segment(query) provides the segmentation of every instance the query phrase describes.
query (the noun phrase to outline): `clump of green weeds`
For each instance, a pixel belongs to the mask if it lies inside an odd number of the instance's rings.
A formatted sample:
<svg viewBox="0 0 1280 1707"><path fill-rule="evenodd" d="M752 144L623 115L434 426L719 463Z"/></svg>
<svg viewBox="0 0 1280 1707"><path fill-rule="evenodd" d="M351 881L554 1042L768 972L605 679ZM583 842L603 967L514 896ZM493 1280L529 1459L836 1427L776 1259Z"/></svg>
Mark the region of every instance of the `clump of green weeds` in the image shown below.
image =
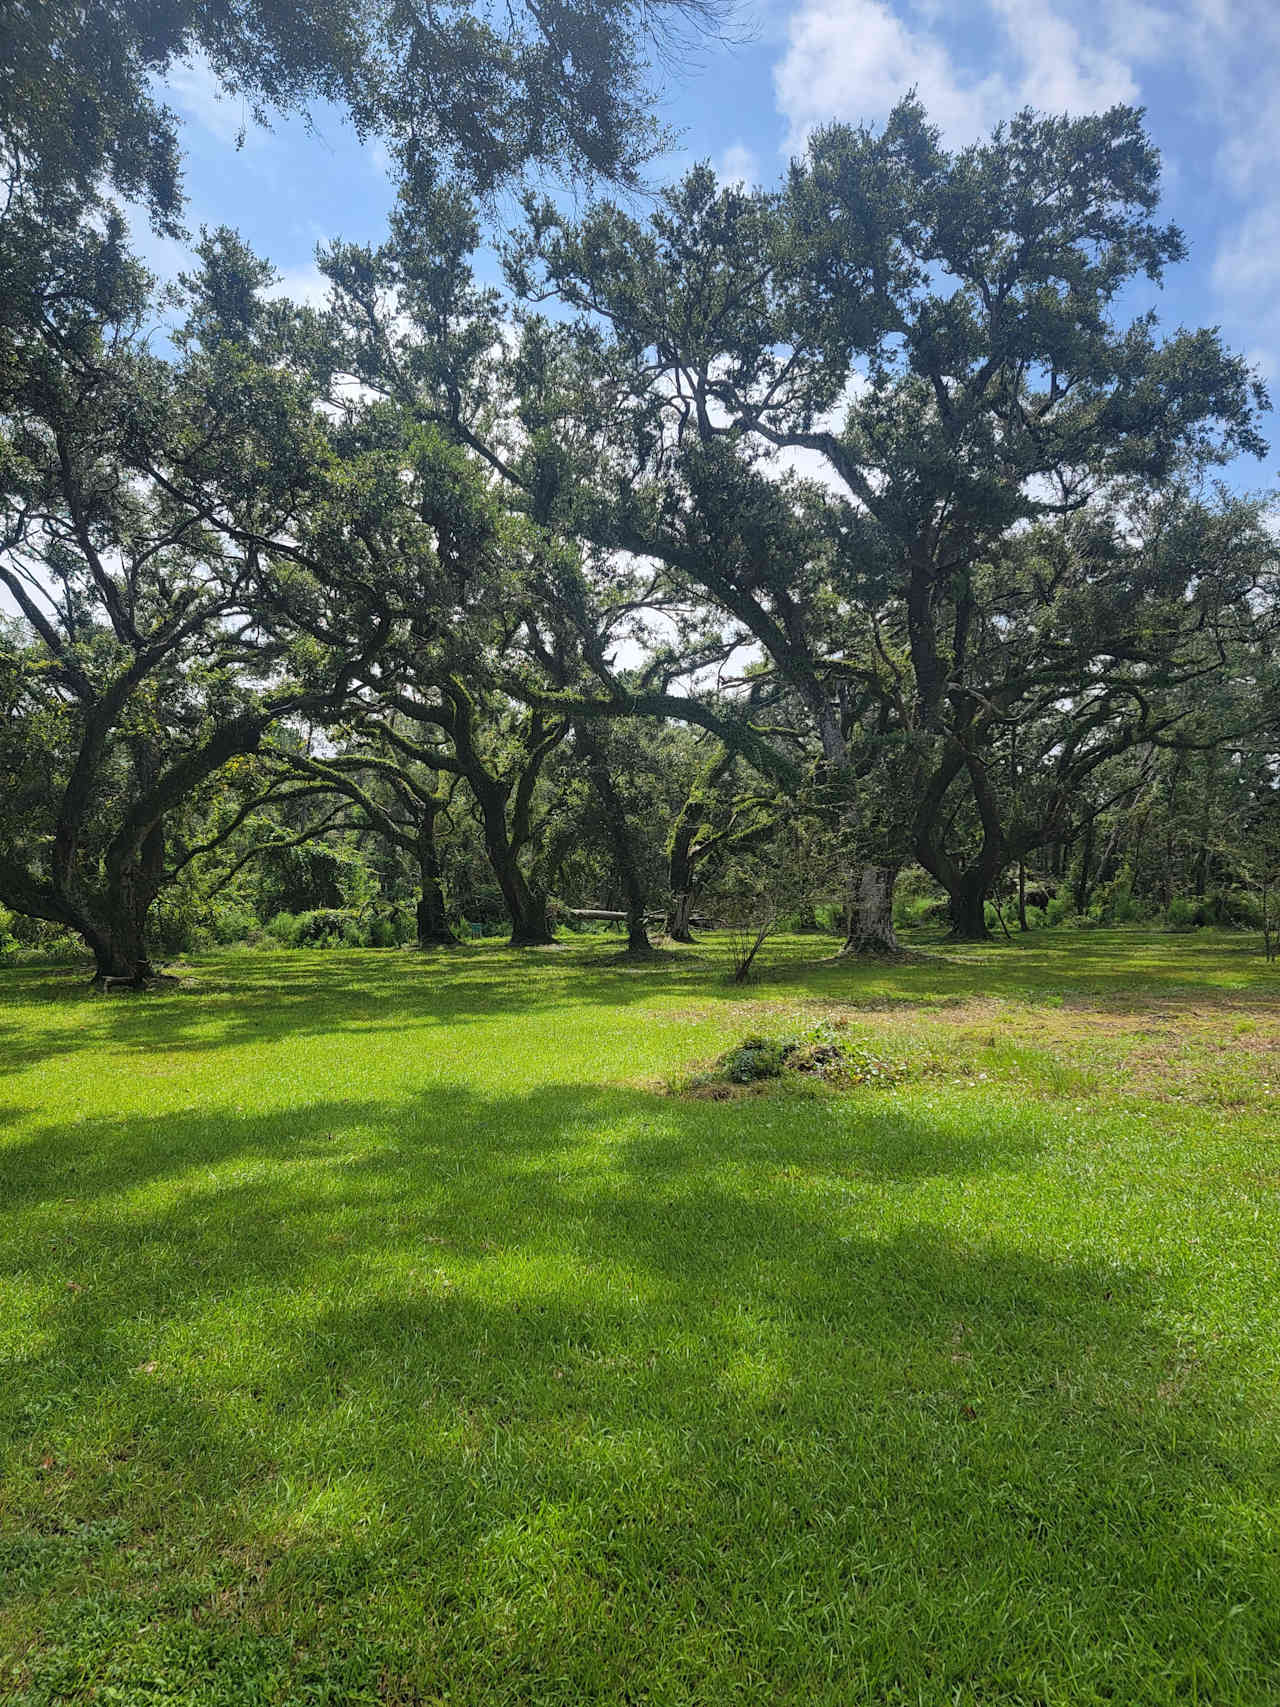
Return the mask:
<svg viewBox="0 0 1280 1707"><path fill-rule="evenodd" d="M772 1037L752 1033L723 1054L710 1070L696 1075L682 1088L697 1095L731 1095L734 1087L747 1088L790 1077L842 1086L862 1085L887 1087L901 1082L907 1075L907 1064L875 1053L864 1043L848 1035L843 1021L822 1020L801 1033Z"/></svg>

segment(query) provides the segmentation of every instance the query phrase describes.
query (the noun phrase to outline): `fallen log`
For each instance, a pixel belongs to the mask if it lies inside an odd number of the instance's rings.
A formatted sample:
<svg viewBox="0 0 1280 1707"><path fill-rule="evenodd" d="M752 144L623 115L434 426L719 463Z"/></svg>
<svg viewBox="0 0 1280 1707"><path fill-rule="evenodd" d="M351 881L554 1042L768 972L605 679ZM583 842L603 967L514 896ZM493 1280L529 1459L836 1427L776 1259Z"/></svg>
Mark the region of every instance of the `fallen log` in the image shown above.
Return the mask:
<svg viewBox="0 0 1280 1707"><path fill-rule="evenodd" d="M567 908L563 910L567 917L575 919L622 923L627 923L628 916L627 912L596 908ZM667 916L663 910L646 911L645 918L647 924L664 924ZM712 921L703 917L691 916L689 922L693 927L706 929L715 928Z"/></svg>

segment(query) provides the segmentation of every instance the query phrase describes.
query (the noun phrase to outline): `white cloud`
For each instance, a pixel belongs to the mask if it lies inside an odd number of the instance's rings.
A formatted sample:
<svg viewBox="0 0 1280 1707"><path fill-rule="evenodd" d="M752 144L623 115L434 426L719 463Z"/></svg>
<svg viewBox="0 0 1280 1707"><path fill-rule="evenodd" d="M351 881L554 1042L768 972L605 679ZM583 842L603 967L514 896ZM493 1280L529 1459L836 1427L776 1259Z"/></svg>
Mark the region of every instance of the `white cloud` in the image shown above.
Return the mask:
<svg viewBox="0 0 1280 1707"><path fill-rule="evenodd" d="M330 282L313 262L305 266L282 269L277 280L264 294L270 299L286 298L301 305L306 305L319 309L327 305L330 293Z"/></svg>
<svg viewBox="0 0 1280 1707"><path fill-rule="evenodd" d="M1272 380L1280 374L1280 176L1276 139L1280 134L1280 86L1274 69L1280 61L1280 13L1270 0L1187 0L1186 52L1195 68L1197 99L1220 137L1214 166L1227 209L1236 203L1221 229L1211 278L1228 332L1248 339L1248 359Z"/></svg>
<svg viewBox="0 0 1280 1707"><path fill-rule="evenodd" d="M758 158L752 150L738 141L725 150L716 165L717 175L725 185L743 188L753 188L761 182L761 172Z"/></svg>
<svg viewBox="0 0 1280 1707"><path fill-rule="evenodd" d="M775 74L778 105L791 127L786 150L792 154L801 147L806 133L815 125L835 119L860 120L880 117L911 87L915 85L930 116L951 139L970 140L1010 107L1004 80L993 75L978 79L962 75L953 65L944 45L926 30L911 29L881 0L806 0L792 16L787 51Z"/></svg>
<svg viewBox="0 0 1280 1707"><path fill-rule="evenodd" d="M1275 297L1280 276L1280 201L1273 200L1254 207L1225 237L1219 248L1213 270L1213 281L1216 288L1225 295L1253 298Z"/></svg>
<svg viewBox="0 0 1280 1707"><path fill-rule="evenodd" d="M205 55L197 54L187 61L173 66L166 75L164 93L183 116L201 125L221 143L236 146L260 143L265 133L254 122L247 103L240 98L226 96Z"/></svg>
<svg viewBox="0 0 1280 1707"><path fill-rule="evenodd" d="M1027 105L1054 112L1089 112L1138 97L1139 89L1129 58L1149 56L1162 41L1151 7L1130 7L1131 35L1115 26L1105 47L1086 42L1073 21L1049 0L986 0L991 51L983 74L962 67L933 28L943 17L938 8L922 3L906 14L884 0L805 0L792 15L787 50L774 75L779 108L789 123L788 152L795 152L812 126L836 118L856 121L880 119L899 97L915 86L929 116L952 146L983 136L996 121Z"/></svg>
<svg viewBox="0 0 1280 1707"><path fill-rule="evenodd" d="M1271 382L1280 376L1280 291L1276 288L1280 275L1280 197L1272 193L1253 206L1223 234L1214 263L1212 281L1221 303L1233 320L1245 327L1251 344L1246 357Z"/></svg>
<svg viewBox="0 0 1280 1707"><path fill-rule="evenodd" d="M1138 100L1139 88L1131 66L1114 51L1087 45L1075 25L1047 0L987 0L1003 26L1008 46L1019 64L1013 106L1029 105L1051 113L1087 113Z"/></svg>

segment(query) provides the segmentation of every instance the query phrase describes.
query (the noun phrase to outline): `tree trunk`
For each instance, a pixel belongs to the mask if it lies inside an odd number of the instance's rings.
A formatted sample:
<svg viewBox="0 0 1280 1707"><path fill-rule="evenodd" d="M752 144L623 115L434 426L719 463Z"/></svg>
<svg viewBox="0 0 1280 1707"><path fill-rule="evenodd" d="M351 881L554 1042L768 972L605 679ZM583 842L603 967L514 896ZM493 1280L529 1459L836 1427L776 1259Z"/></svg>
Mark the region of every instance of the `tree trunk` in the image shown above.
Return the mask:
<svg viewBox="0 0 1280 1707"><path fill-rule="evenodd" d="M92 981L95 986L105 987L107 980L142 988L155 974L147 951L144 937L128 926L111 928L90 927L82 933L95 958L95 974Z"/></svg>
<svg viewBox="0 0 1280 1707"><path fill-rule="evenodd" d="M1024 860L1018 859L1018 921L1020 931L1026 933L1029 929L1026 912L1026 869Z"/></svg>
<svg viewBox="0 0 1280 1707"><path fill-rule="evenodd" d="M1085 826L1083 844L1080 855L1080 862L1073 894L1074 909L1077 914L1082 915L1086 912L1091 888L1091 867L1094 843L1094 820L1091 816Z"/></svg>
<svg viewBox="0 0 1280 1707"><path fill-rule="evenodd" d="M1211 836L1213 824L1212 810L1214 798L1214 784L1215 768L1213 754L1205 756L1205 779L1199 826L1198 843L1194 861L1194 893L1197 900L1204 901L1207 889L1211 857Z"/></svg>
<svg viewBox="0 0 1280 1707"><path fill-rule="evenodd" d="M420 897L416 909L417 943L419 948L456 945L457 939L449 925L438 850L435 838L435 811L426 810L420 820L418 834L418 858L420 877Z"/></svg>
<svg viewBox="0 0 1280 1707"><path fill-rule="evenodd" d="M868 864L862 867L856 889L851 895L848 933L841 954L899 955L902 951L893 927L893 896L898 867L891 865Z"/></svg>
<svg viewBox="0 0 1280 1707"><path fill-rule="evenodd" d="M693 943L689 922L695 896L695 869L692 848L701 820L699 803L695 801L686 804L671 839L668 857L668 883L670 896L666 920L666 935L672 940L684 943Z"/></svg>
<svg viewBox="0 0 1280 1707"><path fill-rule="evenodd" d="M95 958L94 984L102 988L108 979L141 988L155 973L146 944L145 919L150 903L140 904L133 884L128 881L112 899L103 921L84 927L82 933Z"/></svg>
<svg viewBox="0 0 1280 1707"><path fill-rule="evenodd" d="M471 784L481 804L486 854L502 894L511 925L510 947L545 946L555 940L547 919L547 896L534 892L525 877L506 825L506 796L492 783L476 776Z"/></svg>
<svg viewBox="0 0 1280 1707"><path fill-rule="evenodd" d="M732 767L732 755L722 750L713 763L698 776L672 828L668 844L668 884L669 900L664 933L672 940L684 943L694 943L689 922L696 892L694 847L705 820L707 796Z"/></svg>
<svg viewBox="0 0 1280 1707"><path fill-rule="evenodd" d="M147 918L163 879L164 841L162 827L153 824L134 853L107 860L107 890L100 916L82 933L95 956L96 968L94 983L103 987L107 979L123 981L139 988L156 975L146 946Z"/></svg>
<svg viewBox="0 0 1280 1707"><path fill-rule="evenodd" d="M546 897L534 892L513 858L500 870L496 872L511 923L510 947L532 947L549 945L554 939L547 917Z"/></svg>
<svg viewBox="0 0 1280 1707"><path fill-rule="evenodd" d="M417 946L422 949L440 946L456 946L458 940L449 925L443 909L443 899L436 890L424 889L416 908L416 936Z"/></svg>
<svg viewBox="0 0 1280 1707"><path fill-rule="evenodd" d="M595 730L580 721L575 726L575 744L586 761L589 774L601 808L601 813L625 900L629 954L649 954L652 950L646 927L646 898L634 839L623 800L610 771L607 753Z"/></svg>
<svg viewBox="0 0 1280 1707"><path fill-rule="evenodd" d="M672 940L684 943L691 943L696 939L692 938L689 921L694 901L694 892L690 889L684 889L672 894L666 920L666 934Z"/></svg>
<svg viewBox="0 0 1280 1707"><path fill-rule="evenodd" d="M985 920L986 883L981 871L971 871L964 874L949 896L949 911L951 923L950 939L960 941L989 941L989 933Z"/></svg>
<svg viewBox="0 0 1280 1707"><path fill-rule="evenodd" d="M950 940L989 940L985 920L985 900L1001 869L994 848L987 846L978 860L965 869L926 835L919 835L916 842L916 856L922 865L947 893L949 900Z"/></svg>

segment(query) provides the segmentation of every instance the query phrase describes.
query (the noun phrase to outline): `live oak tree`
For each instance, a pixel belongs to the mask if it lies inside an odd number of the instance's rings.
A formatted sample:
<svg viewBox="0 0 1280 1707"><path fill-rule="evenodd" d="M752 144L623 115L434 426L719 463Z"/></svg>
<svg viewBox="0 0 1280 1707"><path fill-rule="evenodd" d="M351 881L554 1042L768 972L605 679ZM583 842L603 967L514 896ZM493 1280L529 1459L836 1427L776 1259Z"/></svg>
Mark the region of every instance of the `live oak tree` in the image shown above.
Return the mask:
<svg viewBox="0 0 1280 1707"><path fill-rule="evenodd" d="M354 799L361 770L377 774L414 807L426 857L424 900L432 914L429 934L443 938L430 862L439 788L428 776L459 779L471 797L492 871L511 920L513 946L532 946L550 941L547 884L539 868L535 796L544 763L568 733L567 718L527 704L509 690L528 615L530 564L540 553L540 539L497 501L482 464L418 417L377 400L347 403L334 430L336 443L350 459L373 458L387 474L364 493L360 531L344 529L332 581L310 566L323 597L285 598L276 617L281 635L304 632L327 653L351 654L354 705L368 758L329 766L331 783L344 774L347 797ZM380 610L386 637L376 648L364 644L369 611ZM372 798L357 802L372 822Z"/></svg>
<svg viewBox="0 0 1280 1707"><path fill-rule="evenodd" d="M452 171L483 194L533 165L633 182L658 139L644 102L644 49L682 25L699 30L715 20L713 0L664 0L638 7L599 0L575 7L364 5L232 5L223 0L112 0L100 6L5 5L0 11L0 387L3 586L25 622L5 655L9 797L32 806L30 766L46 750L41 809L6 823L3 880L16 905L82 931L107 975L146 976L145 916L164 875L164 830L170 814L275 720L339 699L351 664L379 639L388 601L351 622L361 587L317 642L315 612L341 577L319 571L341 554L344 499L378 489L370 465L339 475L311 399L270 383L270 362L239 372L240 346L224 325L210 373L188 359L172 370L128 347L150 310L147 279L129 259L120 200L135 200L162 233L179 236L182 204L176 123L155 85L176 61L201 52L225 90L242 93L256 118L325 98L342 103L362 132L387 135L401 176L421 185ZM224 291L208 323L240 316L261 279L237 255L219 269L206 255L207 283ZM314 644L292 647L280 622L265 644L256 619L292 602L310 615L296 630ZM294 582L266 585L287 559ZM291 488L305 462L305 500ZM239 435L237 411L259 416Z"/></svg>
<svg viewBox="0 0 1280 1707"><path fill-rule="evenodd" d="M99 976L143 982L151 970L146 943L146 915L171 872L168 843L174 823L228 763L257 749L265 730L287 718L332 713L387 636L390 613L384 584L362 593L358 551L375 515L386 526L399 492L395 471L375 454L342 456L314 402L314 315L260 299L269 272L225 234L207 240L188 286L189 311L174 364L154 358L139 338L146 281L134 267L116 273L111 316L80 324L73 344L53 330L27 364L19 411L5 422L0 581L23 620L6 649L5 671L12 714L5 744L0 890L10 906L80 932L95 954ZM267 617L292 607L311 612L310 633ZM328 647L312 638L326 610L336 611Z"/></svg>
<svg viewBox="0 0 1280 1707"><path fill-rule="evenodd" d="M395 693L390 706L414 732L412 737L397 730L390 740L403 756L462 777L474 800L486 854L509 915L512 947L535 947L551 942L553 934L547 911L550 893L537 865L538 820L535 811L535 793L543 765L568 732L563 721L509 702L454 673L436 672Z"/></svg>
<svg viewBox="0 0 1280 1707"><path fill-rule="evenodd" d="M934 762L921 766L915 820L915 855L951 895L953 924L961 935L981 934L983 902L1002 870L1051 842L1074 838L1096 805L1089 780L1120 754L1161 745L1201 747L1232 738L1267 715L1266 656L1275 622L1276 547L1257 503L1245 500L1196 501L1173 483L1158 493L1129 492L1120 512L1090 507L1010 534L990 562L975 565L951 610L953 644L949 669L964 739L939 744ZM1253 658L1253 691L1243 698L1232 685ZM1210 702L1219 704L1215 736L1208 732L1205 713Z"/></svg>
<svg viewBox="0 0 1280 1707"><path fill-rule="evenodd" d="M702 167L669 192L648 223L605 203L571 224L549 204L530 204L530 235L512 262L523 295L554 294L578 313L581 384L618 422L596 458L589 500L576 506L577 526L603 542L662 560L748 628L806 705L824 760L837 776L851 760L838 702L845 685L880 673L861 622L840 631L846 613L867 605L900 609L911 685L902 728L933 748L934 789L948 770L981 797L983 756L973 742L973 699L956 673L956 641L970 621L973 573L1021 526L1074 510L1125 482L1157 483L1239 450L1262 451L1255 424L1263 388L1211 331L1179 332L1161 342L1151 314L1121 325L1116 298L1138 274L1154 280L1185 252L1180 232L1155 220L1159 161L1132 109L1072 121L1022 113L977 146L949 155L914 101L905 101L880 132L835 125L817 133L776 194L724 188ZM782 454L823 478L801 498L780 484L769 458ZM956 929L982 930L968 891L957 894ZM797 541L798 517L808 508L812 540ZM779 486L772 517L764 485Z"/></svg>
<svg viewBox="0 0 1280 1707"><path fill-rule="evenodd" d="M536 358L514 342L497 292L477 285L470 260L480 234L470 199L454 191L418 188L403 198L386 243L375 248L335 244L321 258L334 287L333 310L339 334L333 405L354 422L378 410L400 421L408 438L453 446L454 466L492 494L488 501L506 517L487 540L474 535L465 589L454 602L445 633L416 632L391 670L400 685L387 702L404 719L418 724L440 761L466 779L483 825L486 849L511 918L513 944L536 944L550 939L546 908L553 869L540 858L536 794L545 763L571 732L628 898L632 942L644 949L646 896L621 783L608 759L615 738L591 727L598 692L618 686L609 659L618 638L613 629L650 598L605 567L592 577L558 514L556 491L565 474L563 441L555 444L540 402ZM621 715L633 705L630 690L618 690L608 709ZM647 703L669 708L671 698L648 682Z"/></svg>
<svg viewBox="0 0 1280 1707"><path fill-rule="evenodd" d="M775 195L724 189L700 168L644 223L605 205L572 226L541 204L508 260L523 295L554 294L576 317L551 321L474 279L478 227L470 196L409 159L388 242L326 252L334 302L322 315L264 301L268 272L227 232L205 240L171 361L141 346L147 288L103 202L113 177L47 158L63 209L5 324L2 583L22 622L3 643L5 841L0 898L80 929L110 976L145 977L147 907L208 840L248 822L226 790L269 731L287 731L300 799L321 788L421 865L426 934L444 917L431 829L446 777L472 809L518 942L548 940L547 908L572 818L554 792L586 788L640 945L657 841L628 734L640 717L705 732L734 757L703 801L670 802L673 889L687 897L696 856L757 827L734 803L782 794L808 853L839 840L852 948L893 948L893 873L914 854L947 888L958 934L980 934L985 896L1008 863L1079 838L1134 787L1125 758L1176 746L1193 775L1230 721L1206 725L1207 701L1258 722L1233 684L1264 676L1263 572L1275 554L1256 511L1191 497L1192 483L1223 454L1256 449L1261 389L1208 332L1158 340L1152 320L1118 324L1116 293L1182 254L1180 234L1154 221L1156 161L1132 112L1067 122L1022 115L981 147L947 156L912 102L878 134L838 126L819 135ZM331 729L308 753L296 739L302 718Z"/></svg>

